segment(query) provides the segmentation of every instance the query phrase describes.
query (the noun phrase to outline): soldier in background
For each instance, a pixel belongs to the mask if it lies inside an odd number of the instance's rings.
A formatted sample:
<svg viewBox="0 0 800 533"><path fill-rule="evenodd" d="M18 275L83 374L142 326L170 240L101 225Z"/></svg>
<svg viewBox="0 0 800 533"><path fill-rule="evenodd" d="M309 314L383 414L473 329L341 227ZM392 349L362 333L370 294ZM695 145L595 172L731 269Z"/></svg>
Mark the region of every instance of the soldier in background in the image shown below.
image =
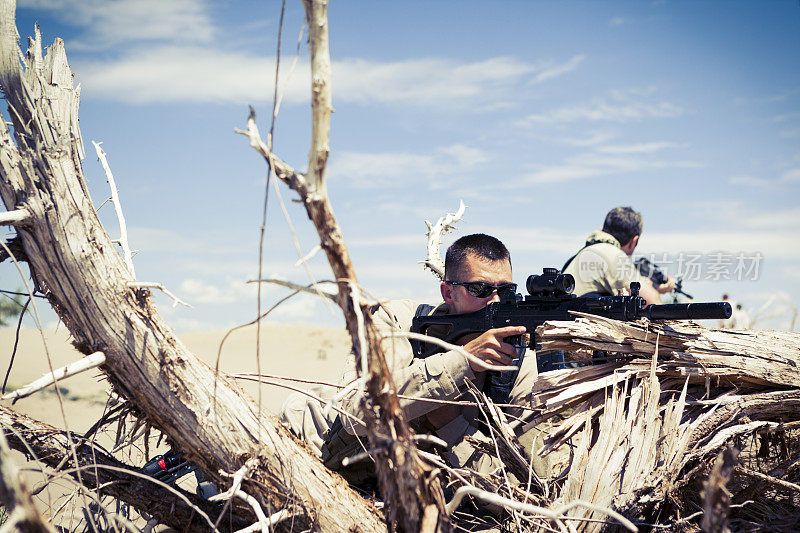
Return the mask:
<svg viewBox="0 0 800 533"><path fill-rule="evenodd" d="M741 304L737 304L733 310L732 317L734 320L732 328L736 330L749 329L751 325L751 320L749 315L746 311Z"/></svg>
<svg viewBox="0 0 800 533"><path fill-rule="evenodd" d="M719 326L724 329L731 329L736 330L749 329L751 325L751 318L741 304L737 303L730 299L729 295L726 293L722 295L722 300L731 304L732 310L731 316L727 319L721 320Z"/></svg>
<svg viewBox="0 0 800 533"><path fill-rule="evenodd" d="M656 288L650 281L641 275L630 258L639 241L643 227L641 214L630 207L616 207L607 213L602 230L592 232L588 237L583 248L570 258L561 270L572 275L575 280L574 294L578 296L613 296L627 293L632 282L641 283L640 296L646 300L648 304L661 304L661 295L672 291L676 285L670 276L667 282Z"/></svg>

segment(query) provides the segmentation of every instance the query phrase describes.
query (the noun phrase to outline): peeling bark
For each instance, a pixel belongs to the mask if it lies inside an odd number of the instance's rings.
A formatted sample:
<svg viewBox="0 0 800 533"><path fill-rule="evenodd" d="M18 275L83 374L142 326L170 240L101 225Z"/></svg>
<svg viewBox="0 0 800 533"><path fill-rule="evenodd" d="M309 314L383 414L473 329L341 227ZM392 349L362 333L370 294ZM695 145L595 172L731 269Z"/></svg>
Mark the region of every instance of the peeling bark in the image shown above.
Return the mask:
<svg viewBox="0 0 800 533"><path fill-rule="evenodd" d="M293 526L325 530L380 531L386 527L374 506L352 491L340 477L331 473L273 418L259 413L254 402L231 380L215 372L186 349L150 303L148 291L129 288L132 277L98 219L86 189L82 168L83 146L78 126L78 91L74 87L62 40L56 39L43 58L38 33L20 65L13 1L3 0L0 58L0 80L14 125L14 138L4 124L0 125L0 194L8 210L25 209L31 216L16 229L36 282L74 338L76 346L84 355L101 350L107 357L102 368L118 393L131 401L150 423L168 435L172 445L220 486L227 486L231 480L219 472L235 473L249 458L257 458L259 464L242 487L273 509L299 508L300 514Z"/></svg>

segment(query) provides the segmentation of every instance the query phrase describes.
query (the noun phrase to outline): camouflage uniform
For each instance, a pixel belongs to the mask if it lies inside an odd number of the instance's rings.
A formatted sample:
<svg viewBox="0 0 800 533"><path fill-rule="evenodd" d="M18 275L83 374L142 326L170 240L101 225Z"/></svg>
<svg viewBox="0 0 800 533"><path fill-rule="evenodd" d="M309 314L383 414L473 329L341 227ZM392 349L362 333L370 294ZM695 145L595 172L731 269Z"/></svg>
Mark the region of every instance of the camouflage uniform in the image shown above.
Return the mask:
<svg viewBox="0 0 800 533"><path fill-rule="evenodd" d="M382 345L398 394L406 397L399 400L408 420L445 441L448 447L445 457L450 466L457 468L466 467L484 473L494 470L499 464L497 458L477 451L465 440L466 436L481 438L480 431L476 428L479 415L477 408L469 406L461 408L458 416L441 428L425 427L426 414L442 405L422 400L469 400L466 382L470 381L479 389L483 387L484 372L475 374L464 356L456 351L439 352L423 359L414 358L409 339L389 336L392 331L408 332L419 303L408 300L386 302L373 313L373 321L383 338ZM319 402L292 395L285 404L280 415L293 431L320 449L324 434L337 416L334 410L326 418L322 413ZM535 355L530 350L524 359L510 396L509 403L526 406L538 374ZM341 399L339 406L347 412L359 417L360 407L356 390ZM552 458L541 458L533 454L534 470L542 477L552 476ZM542 439L541 427L530 431L520 439L530 453L531 447L540 448ZM350 384L357 377L354 356L349 355L340 384ZM351 434L363 435L364 428L354 424L346 417L340 417L345 429ZM441 304L433 314L446 314L448 310L445 304ZM509 414L516 416L523 414L523 410L513 408ZM327 399L333 396L332 391L325 391Z"/></svg>

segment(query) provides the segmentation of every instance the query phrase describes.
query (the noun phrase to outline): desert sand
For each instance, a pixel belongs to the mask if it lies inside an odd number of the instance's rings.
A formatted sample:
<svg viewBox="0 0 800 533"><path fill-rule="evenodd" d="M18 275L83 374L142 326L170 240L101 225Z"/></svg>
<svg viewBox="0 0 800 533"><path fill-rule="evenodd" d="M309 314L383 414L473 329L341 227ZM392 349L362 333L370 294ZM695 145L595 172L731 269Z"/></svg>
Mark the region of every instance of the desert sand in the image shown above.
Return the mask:
<svg viewBox="0 0 800 533"><path fill-rule="evenodd" d="M262 324L260 351L262 374L336 383L350 345L346 331L312 326ZM104 411L110 385L98 369L61 381L59 385L63 402L59 402L54 387L19 400L12 406L10 401L4 399L3 404L31 417L62 429L66 428L79 433L86 432ZM39 330L23 329L5 393L31 382L49 371L48 354L53 368L61 367L83 356L72 347L66 327L44 333L44 341ZM220 363L221 371L232 373L256 371L256 328L251 327L233 332L223 346ZM221 341L228 330L213 330L176 335L198 357L214 367ZM37 496L37 504L47 515L74 490L74 485L63 481ZM277 414L284 399L291 391L277 386L261 384L262 409ZM15 328L0 328L0 344L3 375L8 366L15 340ZM30 486L37 487L42 481L42 474L28 472L25 476ZM241 381L241 386L257 400L257 383ZM98 441L106 447L113 445L110 431ZM19 467L29 467L21 454L13 453ZM307 385L287 381L292 386L304 389Z"/></svg>

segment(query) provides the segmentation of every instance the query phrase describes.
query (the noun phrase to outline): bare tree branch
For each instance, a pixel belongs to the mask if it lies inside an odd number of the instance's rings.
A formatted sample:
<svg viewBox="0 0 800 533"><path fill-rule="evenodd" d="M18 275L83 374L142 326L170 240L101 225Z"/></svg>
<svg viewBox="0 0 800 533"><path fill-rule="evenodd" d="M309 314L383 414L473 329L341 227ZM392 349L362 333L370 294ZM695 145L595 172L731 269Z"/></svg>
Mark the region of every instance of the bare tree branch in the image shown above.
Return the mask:
<svg viewBox="0 0 800 533"><path fill-rule="evenodd" d="M459 209L454 213L449 213L439 219L435 225L426 220L425 222L428 229L427 238L427 258L422 263L425 267L430 269L440 280L444 280L445 269L445 265L440 255L440 248L443 236L447 232L455 229L454 224L463 217L466 207L462 200L459 205Z"/></svg>

